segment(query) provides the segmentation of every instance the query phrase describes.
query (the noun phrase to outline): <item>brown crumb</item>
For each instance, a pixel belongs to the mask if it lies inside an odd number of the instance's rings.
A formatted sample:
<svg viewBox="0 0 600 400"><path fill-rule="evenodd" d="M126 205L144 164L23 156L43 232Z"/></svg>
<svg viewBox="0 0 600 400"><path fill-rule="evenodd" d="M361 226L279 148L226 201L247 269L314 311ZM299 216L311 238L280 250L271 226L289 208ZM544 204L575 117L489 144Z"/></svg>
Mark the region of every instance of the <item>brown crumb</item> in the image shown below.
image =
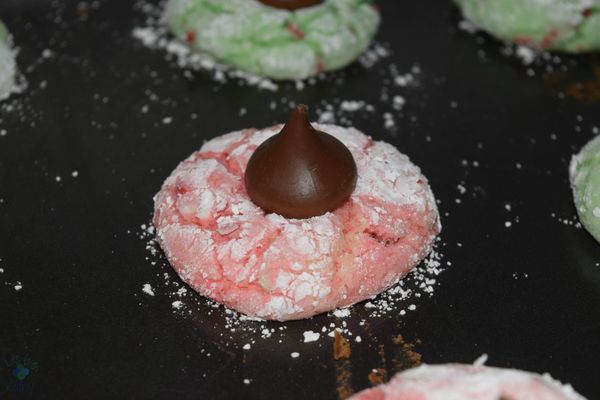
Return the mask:
<svg viewBox="0 0 600 400"><path fill-rule="evenodd" d="M593 66L593 78L586 81L570 83L562 82L562 76L559 74L548 74L546 77L546 82L552 86L558 86L558 88L563 90L566 95L581 101L590 102L596 102L600 101L600 64Z"/></svg>
<svg viewBox="0 0 600 400"><path fill-rule="evenodd" d="M78 17L83 18L87 18L89 15L90 11L90 7L88 3L86 2L80 2L77 6L75 13Z"/></svg>
<svg viewBox="0 0 600 400"><path fill-rule="evenodd" d="M369 373L368 378L372 386L374 386L382 384L386 382L387 382L387 372L385 369L381 368L376 368L378 369L375 369Z"/></svg>
<svg viewBox="0 0 600 400"><path fill-rule="evenodd" d="M349 342L336 330L334 339L333 348L333 355L335 360L345 359L349 358L351 354L351 350Z"/></svg>
<svg viewBox="0 0 600 400"><path fill-rule="evenodd" d="M351 350L349 342L343 337L339 331L335 331L333 347L333 353L336 376L336 389L339 399L343 400L351 396L354 392L351 383L351 364L349 359L351 354Z"/></svg>
<svg viewBox="0 0 600 400"><path fill-rule="evenodd" d="M396 371L399 371L415 367L421 364L422 360L422 355L414 350L415 345L405 341L402 335L397 335L392 338L393 343L399 346L399 351L396 351L392 359L392 362ZM421 343L418 339L416 343Z"/></svg>

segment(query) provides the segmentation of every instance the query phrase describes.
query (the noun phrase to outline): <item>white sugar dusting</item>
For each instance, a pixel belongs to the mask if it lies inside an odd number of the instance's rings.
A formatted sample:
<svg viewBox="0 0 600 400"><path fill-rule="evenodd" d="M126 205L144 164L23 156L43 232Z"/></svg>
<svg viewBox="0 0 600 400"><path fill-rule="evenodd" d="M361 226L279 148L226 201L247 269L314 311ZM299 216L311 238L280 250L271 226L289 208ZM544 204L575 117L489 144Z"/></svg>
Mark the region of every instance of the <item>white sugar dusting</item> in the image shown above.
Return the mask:
<svg viewBox="0 0 600 400"><path fill-rule="evenodd" d="M566 72L570 66L575 65L577 62L567 57L562 57L554 52L544 51L538 48L498 40L498 51L501 55L512 58L518 62L523 68L523 73L528 77L533 78L539 75L560 72ZM459 30L475 37L475 41L480 47L477 53L483 62L487 62L487 55L486 51L490 48L483 36L480 35L480 30L472 22L463 20L458 23Z"/></svg>
<svg viewBox="0 0 600 400"><path fill-rule="evenodd" d="M320 335L318 332L309 331L305 331L303 334L304 338L304 343L308 343L317 341L319 339Z"/></svg>
<svg viewBox="0 0 600 400"><path fill-rule="evenodd" d="M155 296L155 293L152 287L149 283L147 283L142 286L142 291L148 295L151 296Z"/></svg>
<svg viewBox="0 0 600 400"><path fill-rule="evenodd" d="M332 314L336 317L341 318L345 318L351 315L351 311L350 308L345 308L343 309L336 309Z"/></svg>
<svg viewBox="0 0 600 400"><path fill-rule="evenodd" d="M172 302L172 308L176 309L177 310L181 309L183 307L183 303L181 301L177 300Z"/></svg>

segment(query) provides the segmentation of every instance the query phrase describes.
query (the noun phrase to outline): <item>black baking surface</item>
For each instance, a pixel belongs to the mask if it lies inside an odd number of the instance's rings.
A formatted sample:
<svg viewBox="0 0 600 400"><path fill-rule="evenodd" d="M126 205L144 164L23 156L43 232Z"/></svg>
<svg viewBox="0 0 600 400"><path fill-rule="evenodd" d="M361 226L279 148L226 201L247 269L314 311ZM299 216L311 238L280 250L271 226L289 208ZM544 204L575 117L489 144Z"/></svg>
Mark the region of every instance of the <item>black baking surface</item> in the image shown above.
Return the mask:
<svg viewBox="0 0 600 400"><path fill-rule="evenodd" d="M0 151L0 281L0 398L72 399L135 398L143 399L308 398L333 399L370 386L369 375L375 369L388 376L414 363L417 352L425 363L472 362L485 352L491 365L544 372L572 385L588 399L600 399L600 246L582 229L578 229L566 172L570 156L600 127L600 103L559 94L566 84L594 79L593 67L600 64L598 56L561 57L565 71L549 75L544 66L524 67L519 59L501 54L502 45L484 35L470 35L457 28L459 17L449 1L380 1L384 19L377 40L390 48L392 55L368 69L355 65L299 92L294 85L281 85L277 93L241 85L235 80L217 84L207 73L195 72L189 76L160 52L145 48L131 34L133 27L143 24L144 16L128 1L100 1L86 9L76 1L1 1L0 15L13 34L20 51L18 61L30 87L2 104ZM323 315L306 321L266 324L270 329L285 326L284 334L263 340L260 332L227 329L224 310L211 308L192 295L185 298L187 313L175 311L164 280L179 281L160 255L152 257L139 233L152 216L152 197L173 168L207 139L242 127L263 127L286 118L289 108L281 99L314 105L335 99L363 100L376 106L376 112L350 114L351 123L374 138L389 141L409 156L425 172L440 203L443 230L438 248L446 270L439 276L434 295L412 300L417 308L401 317L397 311L375 318L360 304L346 320L353 334L363 336L361 344L349 336L352 352L348 360L333 360L332 339L322 334L318 342L302 344L302 334L337 320ZM402 93L408 103L395 119L397 132L383 127L379 72L392 62L403 72L420 65L419 85ZM30 375L19 381L11 374L18 361L30 368ZM156 291L153 297L141 291L146 282ZM241 348L253 341L250 351Z"/></svg>

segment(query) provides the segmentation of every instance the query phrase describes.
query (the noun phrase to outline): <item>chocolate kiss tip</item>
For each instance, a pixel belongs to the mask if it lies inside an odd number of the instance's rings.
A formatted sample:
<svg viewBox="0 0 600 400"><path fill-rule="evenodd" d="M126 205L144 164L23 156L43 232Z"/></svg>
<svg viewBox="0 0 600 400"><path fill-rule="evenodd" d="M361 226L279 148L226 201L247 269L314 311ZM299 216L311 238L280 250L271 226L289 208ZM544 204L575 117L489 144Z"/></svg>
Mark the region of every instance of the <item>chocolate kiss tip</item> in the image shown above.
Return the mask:
<svg viewBox="0 0 600 400"><path fill-rule="evenodd" d="M262 3L274 7L283 9L294 10L302 8L309 7L322 3L325 0L258 0Z"/></svg>
<svg viewBox="0 0 600 400"><path fill-rule="evenodd" d="M267 212L276 213L288 218L310 218L334 210L345 202L353 192L357 182L357 169L353 156L343 143L331 135L314 129L308 119L308 106L300 104L294 108L287 123L280 132L263 142L255 151L248 162L245 173L245 182L247 193L253 202Z"/></svg>

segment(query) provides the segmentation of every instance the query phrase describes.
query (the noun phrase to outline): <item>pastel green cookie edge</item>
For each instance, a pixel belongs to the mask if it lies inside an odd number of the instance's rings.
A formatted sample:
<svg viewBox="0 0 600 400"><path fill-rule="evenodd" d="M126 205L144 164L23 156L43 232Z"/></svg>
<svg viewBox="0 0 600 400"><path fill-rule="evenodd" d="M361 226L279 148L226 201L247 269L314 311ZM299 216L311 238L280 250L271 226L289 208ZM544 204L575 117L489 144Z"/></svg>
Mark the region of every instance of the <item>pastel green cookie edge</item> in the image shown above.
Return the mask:
<svg viewBox="0 0 600 400"><path fill-rule="evenodd" d="M0 20L0 101L7 99L10 95L18 90L16 84L17 70L15 56L15 52L12 47L12 37L4 24Z"/></svg>
<svg viewBox="0 0 600 400"><path fill-rule="evenodd" d="M582 224L591 235L600 243L600 136L597 136L585 145L580 152L572 157L569 169L569 176L574 198L574 203L580 220Z"/></svg>

